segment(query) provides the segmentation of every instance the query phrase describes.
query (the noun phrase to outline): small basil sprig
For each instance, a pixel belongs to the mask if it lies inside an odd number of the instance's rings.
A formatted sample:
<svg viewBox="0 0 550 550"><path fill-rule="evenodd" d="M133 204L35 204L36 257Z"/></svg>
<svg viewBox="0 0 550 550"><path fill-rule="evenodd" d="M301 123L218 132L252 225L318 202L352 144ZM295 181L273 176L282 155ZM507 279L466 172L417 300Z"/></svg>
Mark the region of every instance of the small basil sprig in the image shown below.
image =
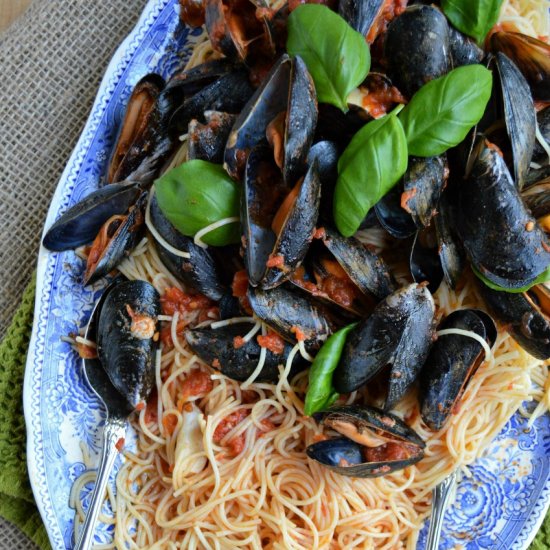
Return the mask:
<svg viewBox="0 0 550 550"><path fill-rule="evenodd" d="M399 108L392 113L368 123L356 133L348 146L338 161L338 177L335 191L333 213L336 225L341 234L348 237L354 234L370 209L397 183L406 170L408 157L406 140L402 125L396 115Z"/></svg>
<svg viewBox="0 0 550 550"><path fill-rule="evenodd" d="M550 266L544 271L530 284L520 288L515 288L513 289L500 287L486 278L476 267L472 265L471 268L475 275L488 287L496 291L511 293L522 293L527 291L534 286L550 281Z"/></svg>
<svg viewBox="0 0 550 550"><path fill-rule="evenodd" d="M364 80L370 70L370 53L369 48L363 36L352 28L343 18L325 6L317 4L305 4L297 7L289 16L287 26L288 31L287 50L290 55L299 55L304 61L314 81L319 102L329 103L346 112L348 109L346 100L350 92Z"/></svg>
<svg viewBox="0 0 550 550"><path fill-rule="evenodd" d="M410 102L399 115L407 140L409 154L422 157L437 156L463 141L470 129L481 119L491 95L492 83L492 73L481 65L469 65L457 68L447 74L424 85L412 98Z"/></svg>
<svg viewBox="0 0 550 550"><path fill-rule="evenodd" d="M453 26L465 34L474 38L481 44L489 31L497 21L504 0L442 0L441 5L443 11Z"/></svg>
<svg viewBox="0 0 550 550"><path fill-rule="evenodd" d="M332 383L333 373L337 366L341 356L346 340L347 335L351 330L357 326L356 322L341 329L330 336L323 345L317 354L313 362L309 372L309 384L305 399L304 414L309 416L332 405L340 395L334 389Z"/></svg>
<svg viewBox="0 0 550 550"><path fill-rule="evenodd" d="M232 217L239 217L240 201L240 186L227 175L222 166L201 160L194 160L184 163L166 173L155 182L155 193L160 209L169 221L183 234L187 236L194 236L198 231L215 222ZM240 227L238 223L230 223L205 234L202 239L205 243L215 246L222 246L240 241Z"/></svg>

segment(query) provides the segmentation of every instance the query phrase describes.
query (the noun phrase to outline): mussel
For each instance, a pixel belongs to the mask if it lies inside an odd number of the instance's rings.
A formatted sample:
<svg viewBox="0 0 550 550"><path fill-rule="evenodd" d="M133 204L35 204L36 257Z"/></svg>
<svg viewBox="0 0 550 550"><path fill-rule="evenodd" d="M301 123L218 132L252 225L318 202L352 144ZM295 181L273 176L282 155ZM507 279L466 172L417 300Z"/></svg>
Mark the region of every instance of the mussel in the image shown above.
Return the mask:
<svg viewBox="0 0 550 550"><path fill-rule="evenodd" d="M98 356L113 385L126 399L131 410L145 406L145 402L154 384L155 374L155 355L158 345L158 316L160 312L160 298L158 293L150 283L138 280L121 282L112 288L107 295L99 313L96 339Z"/></svg>
<svg viewBox="0 0 550 550"><path fill-rule="evenodd" d="M538 285L523 293L498 292L481 283L477 285L486 304L495 317L521 346L534 357L544 360L550 358L550 292L546 286Z"/></svg>
<svg viewBox="0 0 550 550"><path fill-rule="evenodd" d="M286 340L292 343L302 340L307 349L315 351L321 346L323 342L333 331L332 321L320 305L316 305L299 293L280 287L270 290L266 290L250 287L248 291L248 298L254 314L263 321Z"/></svg>
<svg viewBox="0 0 550 550"><path fill-rule="evenodd" d="M426 230L417 232L413 243L409 260L409 266L413 280L417 283L427 282L429 291L434 294L438 289L444 277L444 274L438 248L436 235L432 231Z"/></svg>
<svg viewBox="0 0 550 550"><path fill-rule="evenodd" d="M182 235L167 219L161 211L154 195L149 206L150 222L160 237L176 250L189 254L189 259L178 255L168 248L153 235L157 251L162 262L175 277L186 285L198 291L214 301L220 300L227 290L223 284L219 266L212 254L210 249L201 247L195 244L192 238Z"/></svg>
<svg viewBox="0 0 550 550"><path fill-rule="evenodd" d="M190 347L203 361L233 380L244 381L253 373L259 363L261 348L255 336L245 341L244 337L254 328L254 323L237 323L218 328L198 328L187 330L184 335ZM279 377L279 365L285 366L292 346L285 342L281 347L280 353L275 353L267 348L263 368L255 380L261 382L276 383ZM304 366L304 360L299 356L294 359L291 372L295 373L298 369Z"/></svg>
<svg viewBox="0 0 550 550"><path fill-rule="evenodd" d="M459 334L447 334L439 337L432 347L420 374L420 392L421 416L425 423L434 431L441 429L451 415L468 383L484 359L485 352L482 346L478 341L471 337ZM496 339L497 329L491 317L481 310L464 309L455 311L448 315L439 326L437 330L457 329L474 333L487 342L488 346L492 347Z"/></svg>
<svg viewBox="0 0 550 550"><path fill-rule="evenodd" d="M543 231L525 206L513 181L499 150L491 143L481 140L473 154L473 166L469 175L458 188L458 204L456 220L456 228L474 267L491 282L501 287L512 289L520 288L531 284L550 264L550 245Z"/></svg>
<svg viewBox="0 0 550 550"><path fill-rule="evenodd" d="M306 450L308 457L342 475L365 478L382 476L411 465L421 460L424 456L425 444L418 434L396 416L373 407L353 405L334 407L314 415L315 419L325 427L334 430L345 438L329 439L308 446Z"/></svg>
<svg viewBox="0 0 550 550"><path fill-rule="evenodd" d="M43 245L48 249L54 251L62 251L76 248L92 242L103 225L110 217L117 215L124 215L135 202L142 191L141 186L127 182L103 187L93 192L64 212L48 230L43 239Z"/></svg>
<svg viewBox="0 0 550 550"><path fill-rule="evenodd" d="M398 239L404 239L414 234L417 229L416 225L410 213L405 210L402 206L402 199L404 191L403 182L401 181L396 185L381 199L374 205L374 210L379 223L389 234Z"/></svg>
<svg viewBox="0 0 550 550"><path fill-rule="evenodd" d="M453 67L454 68L465 65L480 63L484 56L483 50L476 44L474 40L460 32L451 25L449 25L449 45L450 55Z"/></svg>
<svg viewBox="0 0 550 550"><path fill-rule="evenodd" d="M110 273L124 258L128 257L141 238L144 232L144 217L148 194L145 190L140 196L134 205L130 207L128 214L121 216L112 216L102 227L95 239L88 254L86 269L84 275L84 285L91 284Z"/></svg>
<svg viewBox="0 0 550 550"><path fill-rule="evenodd" d="M236 118L233 114L215 111L204 111L205 124L196 119L191 120L188 127L188 160L198 159L207 161L218 164L222 163L226 143L230 132Z"/></svg>
<svg viewBox="0 0 550 550"><path fill-rule="evenodd" d="M385 41L385 55L388 61L388 75L400 91L410 98L421 87L427 82L445 74L450 70L449 55L449 27L445 15L435 7L420 5L411 5L389 24Z"/></svg>
<svg viewBox="0 0 550 550"><path fill-rule="evenodd" d="M434 334L433 330L435 306L432 296L424 285L412 284L393 293L378 304L370 316L349 333L340 362L334 373L333 382L335 389L340 393L348 393L361 387L375 376L385 367L389 366L390 370L387 394L384 409L390 409L400 400L416 378L429 351Z"/></svg>
<svg viewBox="0 0 550 550"><path fill-rule="evenodd" d="M537 123L542 137L550 148L550 107L546 107L537 113ZM549 154L537 140L534 147L532 160L533 162L546 164L546 163L550 162Z"/></svg>
<svg viewBox="0 0 550 550"><path fill-rule="evenodd" d="M123 176L133 169L126 166L131 163L136 163L140 160L135 153L128 154L132 144L145 130L149 122L149 118L153 110L155 103L165 84L164 80L158 75L153 73L145 76L136 84L128 101L127 107L111 157L108 167L107 178L107 183L120 182ZM146 155L145 150L141 154Z"/></svg>
<svg viewBox="0 0 550 550"><path fill-rule="evenodd" d="M512 60L523 74L528 82L535 100L550 101L550 46L544 42L521 33L513 32L497 31L492 34L488 41L490 49L494 52L502 52Z"/></svg>
<svg viewBox="0 0 550 550"><path fill-rule="evenodd" d="M386 0L340 0L338 6L338 13L357 31L366 38L377 17L382 10ZM368 41L372 43L373 39Z"/></svg>
<svg viewBox="0 0 550 550"><path fill-rule="evenodd" d="M280 58L264 81L243 109L236 121L228 140L224 157L224 166L230 175L238 179L242 176L248 156L253 149L270 142L274 151L275 160L282 171L285 182L291 184L305 171L307 155L314 136L317 118L317 103L313 81L299 55L291 59L285 54Z"/></svg>

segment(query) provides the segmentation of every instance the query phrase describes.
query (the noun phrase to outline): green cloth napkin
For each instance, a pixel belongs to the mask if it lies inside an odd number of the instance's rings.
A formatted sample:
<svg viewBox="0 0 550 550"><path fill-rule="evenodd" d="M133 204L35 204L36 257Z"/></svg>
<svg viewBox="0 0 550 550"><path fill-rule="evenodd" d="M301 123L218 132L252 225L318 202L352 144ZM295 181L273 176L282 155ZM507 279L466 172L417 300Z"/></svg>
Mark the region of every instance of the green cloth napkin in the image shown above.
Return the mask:
<svg viewBox="0 0 550 550"><path fill-rule="evenodd" d="M3 341L0 345L0 516L14 523L24 532L42 549L49 550L50 546L46 532L35 504L27 476L25 443L26 437L22 401L22 392L26 355L31 333L34 303L35 285L34 277L25 291L22 302ZM550 550L550 515L549 513L529 550Z"/></svg>

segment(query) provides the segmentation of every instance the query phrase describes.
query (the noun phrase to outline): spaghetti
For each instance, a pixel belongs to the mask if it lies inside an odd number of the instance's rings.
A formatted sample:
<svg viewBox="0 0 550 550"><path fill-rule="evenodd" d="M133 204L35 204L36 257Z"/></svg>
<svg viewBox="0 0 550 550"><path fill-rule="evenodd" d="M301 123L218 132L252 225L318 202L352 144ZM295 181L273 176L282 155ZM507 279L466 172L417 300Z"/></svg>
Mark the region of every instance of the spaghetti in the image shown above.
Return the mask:
<svg viewBox="0 0 550 550"><path fill-rule="evenodd" d="M200 362L186 344L182 334L186 326L215 321L215 312L207 303L195 308L170 297L183 295L185 290L164 266L149 236L119 268L127 278L149 280L164 298L162 341L164 346L157 359L155 396L132 422L137 438L136 452L124 451L125 461L117 476L116 495L107 495L116 516L114 542L103 548L204 549L240 548L285 550L321 548L414 549L422 523L430 511L432 489L458 467L463 475L525 401L539 401L528 424L550 407L550 382L547 365L524 352L506 332L500 330L494 347L471 380L455 413L438 433L431 432L421 421L415 391L410 392L393 412L402 418L426 441L425 458L414 465L379 478L363 479L339 476L306 457L305 447L323 437L316 421L303 415L307 370L289 379L293 356L305 352L298 343L281 369L278 384L255 383L262 361L246 383L235 382ZM547 0L508 0L500 19L521 31L535 36L548 36ZM434 296L439 319L457 309L483 307L472 280L465 278L455 292L443 283ZM357 237L380 252L387 248L387 235L376 229L361 232ZM213 54L208 40L195 47L189 66L201 63ZM71 500L81 521L83 513L78 497L82 485L92 479L86 472L75 486ZM340 398L340 403L362 402L369 397L367 388ZM393 272L398 282L407 282L406 268L395 263ZM256 322L247 339L266 332L265 326ZM185 158L186 142L177 156L179 163Z"/></svg>

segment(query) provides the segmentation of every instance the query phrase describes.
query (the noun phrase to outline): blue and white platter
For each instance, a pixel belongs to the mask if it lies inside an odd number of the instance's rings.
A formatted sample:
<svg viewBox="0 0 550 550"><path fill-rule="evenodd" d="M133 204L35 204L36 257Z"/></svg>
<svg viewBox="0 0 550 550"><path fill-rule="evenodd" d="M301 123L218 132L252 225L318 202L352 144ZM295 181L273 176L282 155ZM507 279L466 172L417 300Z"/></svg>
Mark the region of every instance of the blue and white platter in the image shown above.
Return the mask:
<svg viewBox="0 0 550 550"><path fill-rule="evenodd" d="M39 255L34 325L25 374L24 405L28 439L28 470L35 498L54 550L72 549L74 511L69 505L70 487L85 468L81 442L88 446L97 460L103 411L85 384L77 356L61 338L78 329L89 315L94 299L102 289L99 285L88 290L81 285L83 262L71 252L50 253L41 248ZM522 550L527 548L543 520L550 502L550 415L538 419L532 429L526 430L526 420L517 413L508 423L484 456L471 467L471 477L466 477L459 483L455 502L445 516L441 549L482 549ZM185 63L200 32L186 28L177 22L178 0L150 0L134 30L119 47L107 69L85 128L61 178L51 204L46 224L46 228L64 211L96 188L104 172L116 131L132 88L142 76L153 71L167 77ZM108 542L112 534L112 525L102 524L97 528L96 543ZM425 548L426 525L421 533L418 548Z"/></svg>

